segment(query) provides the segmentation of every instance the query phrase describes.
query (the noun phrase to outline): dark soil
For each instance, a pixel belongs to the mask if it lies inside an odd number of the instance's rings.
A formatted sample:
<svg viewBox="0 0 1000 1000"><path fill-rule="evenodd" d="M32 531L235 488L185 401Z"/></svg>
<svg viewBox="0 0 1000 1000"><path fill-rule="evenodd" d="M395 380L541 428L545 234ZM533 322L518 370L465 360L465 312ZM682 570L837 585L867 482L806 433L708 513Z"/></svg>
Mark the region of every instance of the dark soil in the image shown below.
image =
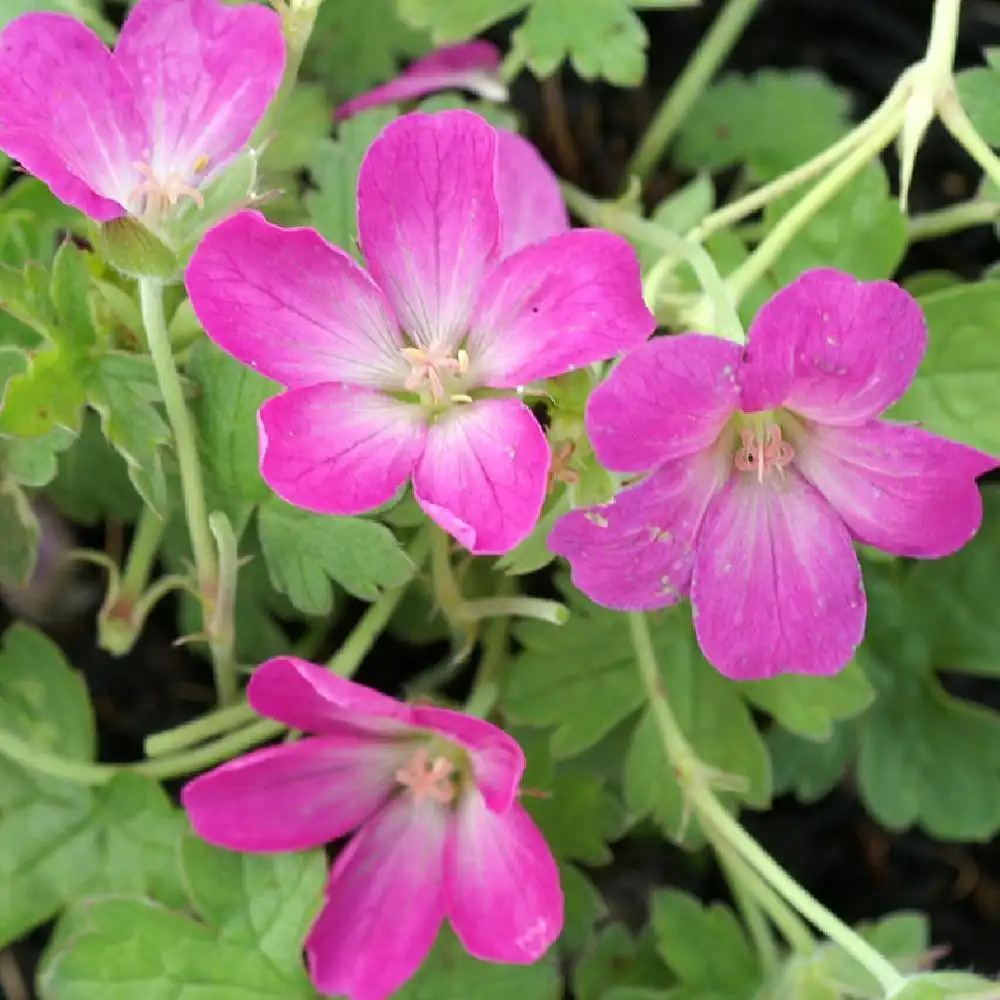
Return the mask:
<svg viewBox="0 0 1000 1000"><path fill-rule="evenodd" d="M751 830L795 877L848 921L913 907L931 914L934 942L950 947L949 963L990 974L1000 970L1000 840L987 845L939 845L919 833L891 835L872 823L847 784L823 802L807 808L782 799L769 814L745 816ZM581 82L568 72L558 82L541 87L525 75L514 87L514 103L526 116L534 139L559 172L598 196L618 192L625 161L664 92L707 27L720 3L704 1L700 10L646 13L651 42L650 86L631 93ZM922 55L930 18L931 0L769 0L735 51L728 68L748 72L764 67L808 67L821 71L852 94L858 115L871 111L905 67ZM101 758L115 762L141 757L143 737L200 713L211 700L209 671L192 653L174 646L174 611L167 603L155 613L135 650L121 661L96 650L90 615L52 629L73 663L85 672L99 714ZM620 844L611 866L593 874L609 897L615 917L641 924L648 890L660 885L679 885L709 897L726 895L717 871L693 865L681 853L663 845L632 841ZM942 129L932 128L919 157L911 203L913 211L924 211L972 194L978 175L974 165ZM993 231L983 228L919 245L906 261L905 272L944 267L971 277L999 257ZM1000 1L966 0L959 52L959 67L979 63L984 46L1000 44ZM398 691L401 663L413 664L414 673L438 661L440 647L406 651L388 637L376 646L360 679ZM14 947L13 953L23 974L29 979L49 931L45 927ZM963 696L997 704L998 686L988 680L963 679ZM647 190L654 201L685 179L664 165ZM84 532L77 542L104 548L104 533Z"/></svg>

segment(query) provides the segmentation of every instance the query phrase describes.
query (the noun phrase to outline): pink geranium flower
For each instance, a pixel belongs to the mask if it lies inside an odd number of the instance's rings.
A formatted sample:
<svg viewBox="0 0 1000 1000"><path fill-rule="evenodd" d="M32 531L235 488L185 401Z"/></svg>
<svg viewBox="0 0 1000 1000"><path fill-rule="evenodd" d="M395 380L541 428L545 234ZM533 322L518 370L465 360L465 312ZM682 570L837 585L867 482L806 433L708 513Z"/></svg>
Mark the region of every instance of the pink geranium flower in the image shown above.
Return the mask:
<svg viewBox="0 0 1000 1000"><path fill-rule="evenodd" d="M414 62L399 76L385 84L376 87L346 102L335 111L335 118L340 121L350 118L364 110L382 105L415 99L444 90L464 90L495 101L504 101L507 97L507 90L499 75L501 56L496 46L486 41L476 40L441 48Z"/></svg>
<svg viewBox="0 0 1000 1000"><path fill-rule="evenodd" d="M736 679L762 678L784 672L830 674L844 667L863 635L867 606L853 540L903 556L934 558L956 551L978 531L983 510L975 478L998 464L996 459L923 430L875 418L902 396L915 374L926 347L926 325L916 300L891 282L862 283L845 274L824 268L806 273L764 305L751 327L745 349L719 338L692 333L652 341L625 358L590 399L585 420L599 458L608 468L629 473L653 470L647 478L621 492L610 505L572 512L558 522L548 541L552 550L570 559L574 583L600 604L629 611L661 608L689 595L694 608L696 634L706 656L721 672Z"/></svg>
<svg viewBox="0 0 1000 1000"><path fill-rule="evenodd" d="M15 19L0 33L0 148L47 184L58 198L100 222L131 214L157 226L182 203L202 205L204 189L244 146L279 86L285 66L285 46L277 13L254 3L235 7L212 0L140 0L128 16L112 53L93 31L71 16L49 12L30 13Z"/></svg>
<svg viewBox="0 0 1000 1000"><path fill-rule="evenodd" d="M542 836L516 798L525 758L513 738L485 721L445 708L409 706L298 659L280 656L261 665L251 679L247 693L253 708L291 727L320 735L252 752L192 781L182 791L182 801L197 833L210 842L233 850L266 852L306 850L358 830L332 866L324 906L306 942L311 976L320 992L356 1000L380 1000L390 995L419 968L446 917L469 953L489 961L522 964L537 961L559 935L563 921L563 902L557 867Z"/></svg>
<svg viewBox="0 0 1000 1000"><path fill-rule="evenodd" d="M512 144L472 112L407 115L393 122L369 148L358 181L358 228L367 271L312 230L278 228L254 213L241 213L208 233L190 263L186 281L194 308L209 336L227 351L289 389L265 403L260 412L262 476L288 502L323 514L357 514L387 502L412 477L416 499L429 516L474 553L499 553L512 548L532 530L543 502L550 456L543 430L515 391L520 387L611 356L646 339L655 323L643 302L638 262L629 244L615 234L581 229L523 245L534 234L530 216L522 211L508 228L504 202L514 191L497 159ZM540 222L552 228L559 218L541 213ZM530 173L530 161L517 162Z"/></svg>

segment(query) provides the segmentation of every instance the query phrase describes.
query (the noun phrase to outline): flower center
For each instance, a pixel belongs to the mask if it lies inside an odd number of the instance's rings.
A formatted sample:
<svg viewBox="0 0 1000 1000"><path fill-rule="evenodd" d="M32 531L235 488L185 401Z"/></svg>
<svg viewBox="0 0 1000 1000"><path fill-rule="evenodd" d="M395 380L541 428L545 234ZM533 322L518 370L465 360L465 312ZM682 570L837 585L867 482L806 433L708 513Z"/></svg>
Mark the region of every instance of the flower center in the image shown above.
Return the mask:
<svg viewBox="0 0 1000 1000"><path fill-rule="evenodd" d="M436 756L432 758L426 747L420 747L413 755L405 766L397 770L395 776L397 781L411 792L415 802L419 803L426 797L444 805L452 803L456 796L456 787L454 779L456 775L455 765L444 756Z"/></svg>
<svg viewBox="0 0 1000 1000"><path fill-rule="evenodd" d="M403 357L411 365L411 370L404 384L408 391L428 392L432 402L439 403L447 397L456 402L472 401L467 395L450 393L447 384L468 371L469 361L467 352L460 348L454 356L446 345L433 343L426 347L408 347L401 350Z"/></svg>
<svg viewBox="0 0 1000 1000"><path fill-rule="evenodd" d="M741 440L734 456L734 466L742 472L755 472L759 482L763 482L765 474L775 472L781 475L785 467L791 463L796 453L790 444L783 440L781 428L774 421L761 422L757 427L744 427L741 431Z"/></svg>
<svg viewBox="0 0 1000 1000"><path fill-rule="evenodd" d="M145 196L147 213L157 217L163 216L169 208L174 208L182 198L190 198L200 210L204 208L204 199L198 189L186 183L184 177L174 172L168 173L165 178L158 177L150 165L142 162L135 162L131 166L145 178L132 191L129 196L129 201ZM201 156L194 166L196 174L207 165L207 159Z"/></svg>

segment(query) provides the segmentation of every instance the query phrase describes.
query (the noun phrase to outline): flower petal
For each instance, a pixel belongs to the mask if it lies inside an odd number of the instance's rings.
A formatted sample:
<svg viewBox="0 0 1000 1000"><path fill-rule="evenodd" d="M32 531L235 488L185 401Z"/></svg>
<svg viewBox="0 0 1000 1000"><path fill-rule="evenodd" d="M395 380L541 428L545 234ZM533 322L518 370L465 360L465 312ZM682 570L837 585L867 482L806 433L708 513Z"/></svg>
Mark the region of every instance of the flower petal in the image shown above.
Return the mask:
<svg viewBox="0 0 1000 1000"><path fill-rule="evenodd" d="M435 114L411 113L392 122L371 145L361 166L358 184L358 224L360 241L369 269L408 333L420 344L456 347L466 333L476 297L484 277L500 257L500 213L494 189L497 148L496 131L477 115L462 110Z"/></svg>
<svg viewBox="0 0 1000 1000"><path fill-rule="evenodd" d="M248 701L255 711L293 728L312 733L335 734L365 734L378 737L408 734L412 727L412 710L405 704L366 686L334 674L325 668L292 656L279 656L264 662L253 672L247 690Z"/></svg>
<svg viewBox="0 0 1000 1000"><path fill-rule="evenodd" d="M639 262L631 246L618 235L598 230L574 230L525 247L506 259L486 280L475 308L467 344L471 376L483 385L511 387L564 373L576 367L607 359L641 344L654 330L656 321L643 302Z"/></svg>
<svg viewBox="0 0 1000 1000"><path fill-rule="evenodd" d="M498 162L496 182L496 191L500 207L502 234L502 255L506 257L526 246L567 231L570 227L568 214L557 177L531 142L518 134L504 130L498 130Z"/></svg>
<svg viewBox="0 0 1000 1000"><path fill-rule="evenodd" d="M830 674L844 667L863 637L866 605L858 561L846 526L826 500L791 468L780 481L772 476L759 483L753 474L735 475L710 506L698 542L691 592L697 637L707 659L723 674L737 680L759 679L783 673Z"/></svg>
<svg viewBox="0 0 1000 1000"><path fill-rule="evenodd" d="M490 811L501 812L509 808L515 797L525 766L525 758L520 746L515 739L493 724L458 711L437 707L415 706L412 710L414 724L434 731L461 746L469 753L476 783Z"/></svg>
<svg viewBox="0 0 1000 1000"><path fill-rule="evenodd" d="M213 0L140 0L127 17L114 52L115 61L132 83L147 129L149 153L138 158L148 163L161 181L171 173L190 181L207 178L245 145L280 85L285 68L285 46L278 14L259 4L226 4Z"/></svg>
<svg viewBox="0 0 1000 1000"><path fill-rule="evenodd" d="M341 515L362 513L390 500L409 477L423 450L427 431L419 408L376 392L342 384L334 383L292 390L265 401L259 412L262 476L277 494L290 503L316 512Z"/></svg>
<svg viewBox="0 0 1000 1000"><path fill-rule="evenodd" d="M508 551L526 537L534 527L543 504L551 455L545 436L532 412L517 399L486 399L452 409L429 428L425 448L413 477L415 498L427 514L474 554L496 554Z"/></svg>
<svg viewBox="0 0 1000 1000"><path fill-rule="evenodd" d="M445 849L446 912L463 946L474 956L491 961L520 964L532 964L544 954L561 933L564 916L564 902L557 866L546 842L523 807L517 801L504 813L489 812L480 796L469 794L459 803Z"/></svg>
<svg viewBox="0 0 1000 1000"><path fill-rule="evenodd" d="M796 448L796 466L834 506L859 541L902 556L937 558L958 550L976 534L982 521L982 498L975 478L1000 465L997 459L918 428L876 420L858 427L808 425L791 438Z"/></svg>
<svg viewBox="0 0 1000 1000"><path fill-rule="evenodd" d="M850 275L830 269L808 271L776 295L759 312L750 329L739 376L745 412L784 406L810 419L833 424L858 423L877 416L903 395L913 378L927 346L926 323L917 301L899 286L887 281L861 282Z"/></svg>
<svg viewBox="0 0 1000 1000"><path fill-rule="evenodd" d="M475 40L438 49L411 64L402 74L385 84L376 87L341 105L335 112L336 121L343 121L367 109L387 104L415 99L444 90L465 90L495 101L507 100L507 89L499 78L500 50L489 41Z"/></svg>
<svg viewBox="0 0 1000 1000"><path fill-rule="evenodd" d="M42 11L14 19L0 34L0 147L51 188L56 197L100 222L123 216L133 182L132 161L141 158L145 129L135 105L130 83L101 39L74 17Z"/></svg>
<svg viewBox="0 0 1000 1000"><path fill-rule="evenodd" d="M368 736L342 734L318 737L253 751L193 780L182 789L182 801L195 830L202 839L231 850L263 852L297 851L319 846L347 834L367 820L384 804L394 787L396 770L404 765L412 750L404 745L377 741Z"/></svg>
<svg viewBox="0 0 1000 1000"><path fill-rule="evenodd" d="M662 466L641 482L620 492L610 504L570 512L558 520L547 540L550 550L570 560L573 584L598 604L623 611L652 610L670 605L688 593L695 554L695 542L711 498L720 489L729 473L728 463L719 455L704 452L691 458L677 460Z"/></svg>
<svg viewBox="0 0 1000 1000"><path fill-rule="evenodd" d="M594 391L587 404L586 426L599 460L612 471L641 472L667 460L693 454L713 444L739 405L739 392L735 379L741 351L737 345L717 337L692 333L654 339L627 355Z"/></svg>
<svg viewBox="0 0 1000 1000"><path fill-rule="evenodd" d="M402 387L411 368L400 353L404 345L388 303L367 274L343 251L327 242L312 229L287 229L269 223L258 212L242 212L207 232L186 270L186 285L197 316L211 338L228 353L276 381L293 388L327 382Z"/></svg>
<svg viewBox="0 0 1000 1000"><path fill-rule="evenodd" d="M326 903L306 942L310 973L317 990L326 995L347 997L351 1000L385 1000L415 973L432 946L445 912L442 867L448 814L430 798L417 805L409 796L399 796L391 800L378 815L366 824L339 856L333 868L326 892Z"/></svg>

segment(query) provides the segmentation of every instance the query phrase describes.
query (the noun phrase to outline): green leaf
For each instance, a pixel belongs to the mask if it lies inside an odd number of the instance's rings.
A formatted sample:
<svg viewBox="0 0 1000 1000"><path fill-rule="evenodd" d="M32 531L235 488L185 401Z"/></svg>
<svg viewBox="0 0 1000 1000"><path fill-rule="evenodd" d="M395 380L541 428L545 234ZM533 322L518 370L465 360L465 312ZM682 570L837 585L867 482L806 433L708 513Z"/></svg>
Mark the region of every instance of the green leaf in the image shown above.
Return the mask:
<svg viewBox="0 0 1000 1000"><path fill-rule="evenodd" d="M858 662L852 662L835 676L822 677L788 674L765 680L745 682L741 685L741 692L752 704L768 713L784 728L797 735L820 742L828 740L832 735L834 722L860 715L871 703L876 693Z"/></svg>
<svg viewBox="0 0 1000 1000"><path fill-rule="evenodd" d="M73 444L76 439L75 435L62 428L57 428L45 435L35 438L0 438L0 475L20 485L37 488L47 485L55 477L57 470L57 456Z"/></svg>
<svg viewBox="0 0 1000 1000"><path fill-rule="evenodd" d="M560 865L560 880L565 899L565 924L559 939L560 948L570 953L580 951L588 945L592 939L596 925L608 916L608 907L600 891L586 874L573 864Z"/></svg>
<svg viewBox="0 0 1000 1000"><path fill-rule="evenodd" d="M35 569L40 533L39 523L24 493L13 482L0 480L0 525L4 525L0 537L0 582L10 585L23 586L30 581Z"/></svg>
<svg viewBox="0 0 1000 1000"><path fill-rule="evenodd" d="M46 434L54 428L63 427L75 432L79 430L86 397L86 391L77 360L73 355L60 348L47 348L34 354L27 371L12 377L8 383L0 416L0 434L8 434L20 437L34 437Z"/></svg>
<svg viewBox="0 0 1000 1000"><path fill-rule="evenodd" d="M891 277L900 263L907 248L907 225L896 198L892 194L885 169L880 162L873 162L847 185L796 235L771 268L771 273L780 285L788 284L806 270L819 267L832 267L852 274L862 281ZM797 192L769 204L764 214L765 226L771 230L801 198L803 193Z"/></svg>
<svg viewBox="0 0 1000 1000"><path fill-rule="evenodd" d="M468 955L450 930L446 926L440 933L433 949L414 977L393 995L393 1000L509 1000L555 1000L561 987L557 958L554 949L533 965L521 966L482 962Z"/></svg>
<svg viewBox="0 0 1000 1000"><path fill-rule="evenodd" d="M995 454L1000 454L1000 339L995 334L996 317L1000 304L1000 281L963 284L931 294L921 300L930 331L928 351L913 383L904 398L888 412L893 420L919 422L931 431Z"/></svg>
<svg viewBox="0 0 1000 1000"><path fill-rule="evenodd" d="M186 372L201 389L192 406L201 441L203 465L218 494L228 500L235 498L251 503L261 503L271 494L259 471L257 413L260 405L280 389L277 385L223 352L207 339L202 339L194 346Z"/></svg>
<svg viewBox="0 0 1000 1000"><path fill-rule="evenodd" d="M53 329L53 336L57 343L74 352L83 352L95 345L97 337L93 314L92 294L94 286L82 251L70 241L63 242L56 254L53 264L50 292L57 317L57 324Z"/></svg>
<svg viewBox="0 0 1000 1000"><path fill-rule="evenodd" d="M976 130L985 141L995 147L1000 147L1000 74L993 66L971 68L957 74L955 79L960 103L972 122Z"/></svg>
<svg viewBox="0 0 1000 1000"><path fill-rule="evenodd" d="M123 521L130 521L136 518L142 504L129 479L125 462L108 443L101 432L98 418L91 412L84 421L82 431L70 448L59 456L57 476L46 491L47 495L65 515L76 522L93 524L106 518Z"/></svg>
<svg viewBox="0 0 1000 1000"><path fill-rule="evenodd" d="M771 754L776 795L791 792L802 802L813 803L827 795L841 780L848 768L855 750L853 728L847 725L839 725L834 728L829 738L822 742L800 738L782 728L774 728L767 735L767 743Z"/></svg>
<svg viewBox="0 0 1000 1000"><path fill-rule="evenodd" d="M154 403L161 398L152 361L149 357L110 351L96 361L87 384L88 399L92 407L100 414L102 431L109 442L126 461L130 480L138 493L159 516L165 516L167 509L167 485L162 463L161 447L170 440L169 428Z"/></svg>
<svg viewBox="0 0 1000 1000"><path fill-rule="evenodd" d="M701 171L696 177L661 201L650 215L650 221L673 233L683 236L713 210L715 199L715 193L710 174ZM636 247L644 274L663 257L663 251L646 242L639 242Z"/></svg>
<svg viewBox="0 0 1000 1000"><path fill-rule="evenodd" d="M761 980L761 970L740 926L732 912L719 904L704 906L690 894L674 890L661 890L653 894L651 905L651 922L661 956L685 986L710 991L739 1000L753 995Z"/></svg>
<svg viewBox="0 0 1000 1000"><path fill-rule="evenodd" d="M398 59L422 55L431 48L426 33L409 27L397 14L393 0L339 0L320 6L303 67L311 77L323 81L334 99L338 103L398 74Z"/></svg>
<svg viewBox="0 0 1000 1000"><path fill-rule="evenodd" d="M612 923L602 929L590 948L581 956L573 978L573 995L580 1000L603 1000L610 989L634 987L649 988L665 987L675 981L659 956L653 932L648 927L637 940L621 923Z"/></svg>
<svg viewBox="0 0 1000 1000"><path fill-rule="evenodd" d="M0 327L0 345L36 349L48 336L49 329L54 321L54 314L49 292L50 275L36 263L28 263L23 269L0 264L0 306L2 306L4 322ZM11 325L10 319L17 321Z"/></svg>
<svg viewBox="0 0 1000 1000"><path fill-rule="evenodd" d="M713 171L743 163L754 181L766 181L790 170L829 146L846 133L850 126L848 97L822 76L807 70L780 71L768 69L749 77L728 75L705 91L688 116L678 138L675 160L684 169Z"/></svg>
<svg viewBox="0 0 1000 1000"><path fill-rule="evenodd" d="M272 583L279 592L286 594L302 613L317 615L330 613L333 603L332 580L353 595L364 600L375 600L383 590L400 586L409 579L413 566L391 531L381 524L360 518L316 515L299 509L273 498L260 509L258 523L261 546Z"/></svg>
<svg viewBox="0 0 1000 1000"><path fill-rule="evenodd" d="M357 255L357 178L361 162L372 141L394 117L392 108L376 108L353 117L339 126L337 139L325 141L318 146L316 155L310 164L310 174L318 190L309 192L304 198L310 222L327 240ZM322 9L335 8L336 4L325 4Z"/></svg>

